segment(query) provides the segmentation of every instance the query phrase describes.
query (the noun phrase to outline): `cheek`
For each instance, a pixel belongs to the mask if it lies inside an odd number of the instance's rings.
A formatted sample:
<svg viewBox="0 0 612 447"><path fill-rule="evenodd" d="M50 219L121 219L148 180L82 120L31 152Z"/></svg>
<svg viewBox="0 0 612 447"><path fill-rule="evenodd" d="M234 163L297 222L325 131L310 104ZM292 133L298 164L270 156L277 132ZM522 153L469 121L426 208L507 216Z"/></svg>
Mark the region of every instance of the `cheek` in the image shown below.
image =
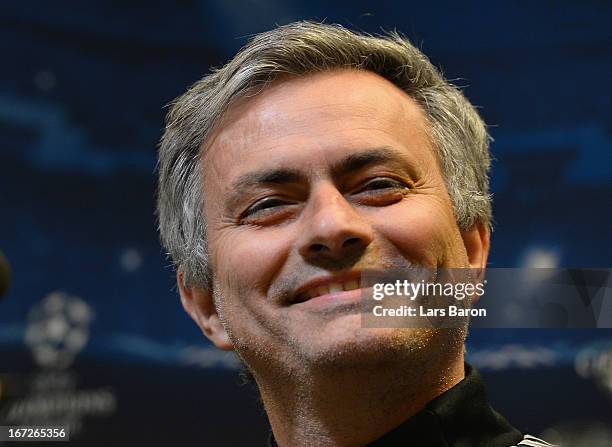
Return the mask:
<svg viewBox="0 0 612 447"><path fill-rule="evenodd" d="M238 301L250 301L252 295L265 296L273 279L284 263L290 247L288 235L281 230L259 230L247 227L218 232L216 235L211 234L215 243L210 248L214 274L218 286L222 287L226 292L236 297Z"/></svg>
<svg viewBox="0 0 612 447"><path fill-rule="evenodd" d="M449 258L454 258L457 228L452 213L447 210L442 201L434 200L425 196L417 196L406 200L396 206L386 209L376 227L385 240L389 241L405 258L415 263L432 267L446 264Z"/></svg>
<svg viewBox="0 0 612 447"><path fill-rule="evenodd" d="M211 257L213 262L214 280L218 309L223 315L224 323L235 349L246 362L253 367L263 361L261 368L274 356L268 351L278 343L278 334L283 328L278 326L284 321L278 314L278 310L269 298L269 289L285 261L289 238L281 233L250 229L233 228L214 236L215 244L211 247Z"/></svg>

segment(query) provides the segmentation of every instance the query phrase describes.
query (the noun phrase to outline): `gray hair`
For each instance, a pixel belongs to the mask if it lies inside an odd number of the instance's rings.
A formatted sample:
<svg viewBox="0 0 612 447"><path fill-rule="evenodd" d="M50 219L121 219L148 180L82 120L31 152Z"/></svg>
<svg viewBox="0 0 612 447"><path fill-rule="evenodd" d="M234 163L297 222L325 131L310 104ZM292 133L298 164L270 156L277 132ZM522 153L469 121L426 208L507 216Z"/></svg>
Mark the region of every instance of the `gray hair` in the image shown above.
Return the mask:
<svg viewBox="0 0 612 447"><path fill-rule="evenodd" d="M490 227L491 213L488 173L490 164L488 147L490 138L481 117L459 89L447 82L426 56L397 32L376 36L355 33L340 26L310 22L295 22L255 36L224 66L199 80L185 93L173 101L166 119L166 127L159 146L159 177L157 208L161 241L177 267L184 273L184 284L197 284L210 289L212 276L207 255L206 221L203 212L202 168L200 161L211 131L231 105L241 98L256 94L281 77L295 76L338 69L368 70L386 78L413 98L423 110L429 125L430 137L434 145L459 228L465 229L479 221Z"/></svg>

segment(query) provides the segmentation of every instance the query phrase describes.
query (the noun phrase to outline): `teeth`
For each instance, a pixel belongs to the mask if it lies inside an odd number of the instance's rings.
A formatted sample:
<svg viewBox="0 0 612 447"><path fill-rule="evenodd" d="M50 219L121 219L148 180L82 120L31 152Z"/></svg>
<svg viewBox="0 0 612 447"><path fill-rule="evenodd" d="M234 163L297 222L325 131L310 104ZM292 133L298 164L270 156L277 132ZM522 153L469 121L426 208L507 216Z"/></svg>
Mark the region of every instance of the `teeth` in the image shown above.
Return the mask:
<svg viewBox="0 0 612 447"><path fill-rule="evenodd" d="M334 293L343 291L343 287L341 283L333 283L329 284L329 289L330 293Z"/></svg>
<svg viewBox="0 0 612 447"><path fill-rule="evenodd" d="M353 280L346 282L344 285L344 290L347 291L354 290L359 288L359 284L357 280Z"/></svg>
<svg viewBox="0 0 612 447"><path fill-rule="evenodd" d="M358 279L350 280L343 283L336 282L314 288L305 293L305 296L309 298L314 298L320 296L327 295L331 293L336 293L344 291L356 290L357 289L362 288L362 282L360 278Z"/></svg>

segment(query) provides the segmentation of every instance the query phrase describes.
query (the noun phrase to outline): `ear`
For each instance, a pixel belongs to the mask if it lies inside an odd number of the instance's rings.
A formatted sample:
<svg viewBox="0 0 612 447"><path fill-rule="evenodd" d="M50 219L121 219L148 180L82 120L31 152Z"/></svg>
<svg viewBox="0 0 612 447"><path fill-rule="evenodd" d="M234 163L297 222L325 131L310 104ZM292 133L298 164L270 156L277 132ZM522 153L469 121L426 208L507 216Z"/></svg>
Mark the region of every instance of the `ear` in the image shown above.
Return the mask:
<svg viewBox="0 0 612 447"><path fill-rule="evenodd" d="M470 267L474 269L484 270L486 267L489 251L490 241L490 234L489 227L480 221L475 223L467 229L461 231L463 241L467 254Z"/></svg>
<svg viewBox="0 0 612 447"><path fill-rule="evenodd" d="M233 346L223 326L216 310L211 292L202 288L195 286L184 286L183 275L181 271L177 271L177 282L182 305L185 310L200 328L206 337L218 348L222 350L229 351L233 350Z"/></svg>

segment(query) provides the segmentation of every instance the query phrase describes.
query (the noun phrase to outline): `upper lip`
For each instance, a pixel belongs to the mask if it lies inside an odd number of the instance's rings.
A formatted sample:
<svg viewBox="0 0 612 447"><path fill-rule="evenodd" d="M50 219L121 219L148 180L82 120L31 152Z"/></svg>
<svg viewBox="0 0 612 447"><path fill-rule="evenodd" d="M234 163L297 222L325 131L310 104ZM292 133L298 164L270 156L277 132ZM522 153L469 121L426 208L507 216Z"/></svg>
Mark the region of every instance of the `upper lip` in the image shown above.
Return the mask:
<svg viewBox="0 0 612 447"><path fill-rule="evenodd" d="M311 296L311 292L315 293L316 289L323 286L328 286L334 283L345 283L351 281L356 281L359 287L361 287L361 279L362 271L352 271L331 275L324 275L315 277L307 281L298 287L293 295L292 304L307 301L315 296ZM318 292L314 295L317 296Z"/></svg>

